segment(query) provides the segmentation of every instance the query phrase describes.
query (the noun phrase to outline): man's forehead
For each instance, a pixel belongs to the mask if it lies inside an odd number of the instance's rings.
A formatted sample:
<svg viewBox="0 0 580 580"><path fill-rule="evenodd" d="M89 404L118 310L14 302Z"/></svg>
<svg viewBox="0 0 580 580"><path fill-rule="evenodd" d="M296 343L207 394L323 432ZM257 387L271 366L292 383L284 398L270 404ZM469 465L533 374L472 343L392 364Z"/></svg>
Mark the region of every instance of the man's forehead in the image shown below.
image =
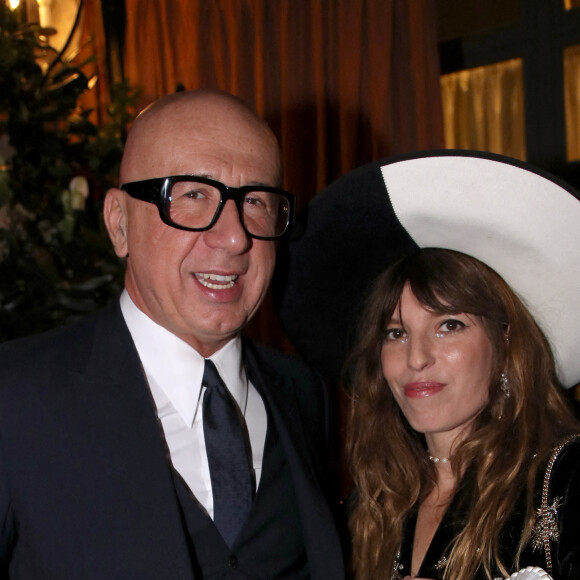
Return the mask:
<svg viewBox="0 0 580 580"><path fill-rule="evenodd" d="M192 126L208 127L221 125L240 124L252 127L256 130L261 129L268 130L266 123L245 104L233 96L223 93L207 91L176 93L158 100L145 109L137 118L134 124L134 129L144 131L154 130L163 125Z"/></svg>
<svg viewBox="0 0 580 580"><path fill-rule="evenodd" d="M127 141L121 169L121 181L126 182L130 180L180 173L195 173L201 171L211 177L218 177L220 163L224 156L241 156L247 153L248 163L252 162L252 151L260 161L259 165L265 168L275 166L275 172L279 173L279 153L277 141L265 123L236 102L223 98L191 98L174 101L159 105L155 104L144 112L136 121ZM205 157L202 165L198 166L197 156ZM215 163L211 162L212 153L216 156ZM144 171L150 175L135 175Z"/></svg>

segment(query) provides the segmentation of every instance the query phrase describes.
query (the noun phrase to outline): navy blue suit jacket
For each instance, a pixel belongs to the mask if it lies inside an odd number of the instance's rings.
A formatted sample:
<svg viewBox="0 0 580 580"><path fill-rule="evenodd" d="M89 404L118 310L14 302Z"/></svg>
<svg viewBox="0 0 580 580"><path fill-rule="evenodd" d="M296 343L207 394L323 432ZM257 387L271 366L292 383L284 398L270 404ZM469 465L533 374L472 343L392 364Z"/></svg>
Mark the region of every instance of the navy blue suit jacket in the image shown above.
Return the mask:
<svg viewBox="0 0 580 580"><path fill-rule="evenodd" d="M72 327L0 345L0 578L46 579L190 579L193 572L165 448L142 366L117 302ZM339 539L320 483L324 477L327 406L321 383L302 363L249 342L244 342L244 358L249 377L265 399L281 437L289 464L298 501L311 578L337 580L344 577Z"/></svg>

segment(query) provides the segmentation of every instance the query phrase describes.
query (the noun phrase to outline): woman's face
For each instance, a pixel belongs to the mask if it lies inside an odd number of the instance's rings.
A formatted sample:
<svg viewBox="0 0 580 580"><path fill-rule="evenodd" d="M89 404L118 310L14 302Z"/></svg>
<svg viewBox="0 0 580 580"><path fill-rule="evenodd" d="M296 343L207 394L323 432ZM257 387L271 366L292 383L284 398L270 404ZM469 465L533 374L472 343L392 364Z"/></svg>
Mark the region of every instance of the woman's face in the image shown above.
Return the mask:
<svg viewBox="0 0 580 580"><path fill-rule="evenodd" d="M406 284L387 330L386 337L382 347L381 358L383 373L401 410L413 429L426 435L428 444L431 438L443 436L451 442L470 425L473 420L488 403L490 381L493 363L493 350L491 342L479 318L465 313L450 314L437 314L422 305Z"/></svg>

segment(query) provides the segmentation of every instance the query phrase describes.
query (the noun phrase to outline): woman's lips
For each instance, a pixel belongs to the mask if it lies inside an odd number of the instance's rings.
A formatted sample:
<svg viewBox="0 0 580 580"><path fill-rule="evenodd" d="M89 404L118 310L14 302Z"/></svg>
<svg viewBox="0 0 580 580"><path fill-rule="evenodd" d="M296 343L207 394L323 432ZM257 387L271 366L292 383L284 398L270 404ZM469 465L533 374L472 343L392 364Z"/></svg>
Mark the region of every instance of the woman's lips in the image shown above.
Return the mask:
<svg viewBox="0 0 580 580"><path fill-rule="evenodd" d="M446 384L432 381L423 381L419 382L414 382L404 385L404 393L406 397L413 398L422 398L431 396L440 392L445 386Z"/></svg>

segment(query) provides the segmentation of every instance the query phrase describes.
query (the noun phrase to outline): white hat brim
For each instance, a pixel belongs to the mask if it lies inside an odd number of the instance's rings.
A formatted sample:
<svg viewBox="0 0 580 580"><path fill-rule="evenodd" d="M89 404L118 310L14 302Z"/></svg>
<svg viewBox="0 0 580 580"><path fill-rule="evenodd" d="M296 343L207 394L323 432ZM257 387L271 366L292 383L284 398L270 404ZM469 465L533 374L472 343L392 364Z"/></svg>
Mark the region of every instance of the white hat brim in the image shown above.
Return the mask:
<svg viewBox="0 0 580 580"><path fill-rule="evenodd" d="M492 267L521 297L551 343L558 366L557 372L564 385L572 385L580 379L580 358L577 351L580 334L580 309L577 305L580 283L580 202L554 181L520 166L489 158L454 155L418 158L384 165L381 169L387 192L398 219L419 247L438 247L456 250L472 256Z"/></svg>

